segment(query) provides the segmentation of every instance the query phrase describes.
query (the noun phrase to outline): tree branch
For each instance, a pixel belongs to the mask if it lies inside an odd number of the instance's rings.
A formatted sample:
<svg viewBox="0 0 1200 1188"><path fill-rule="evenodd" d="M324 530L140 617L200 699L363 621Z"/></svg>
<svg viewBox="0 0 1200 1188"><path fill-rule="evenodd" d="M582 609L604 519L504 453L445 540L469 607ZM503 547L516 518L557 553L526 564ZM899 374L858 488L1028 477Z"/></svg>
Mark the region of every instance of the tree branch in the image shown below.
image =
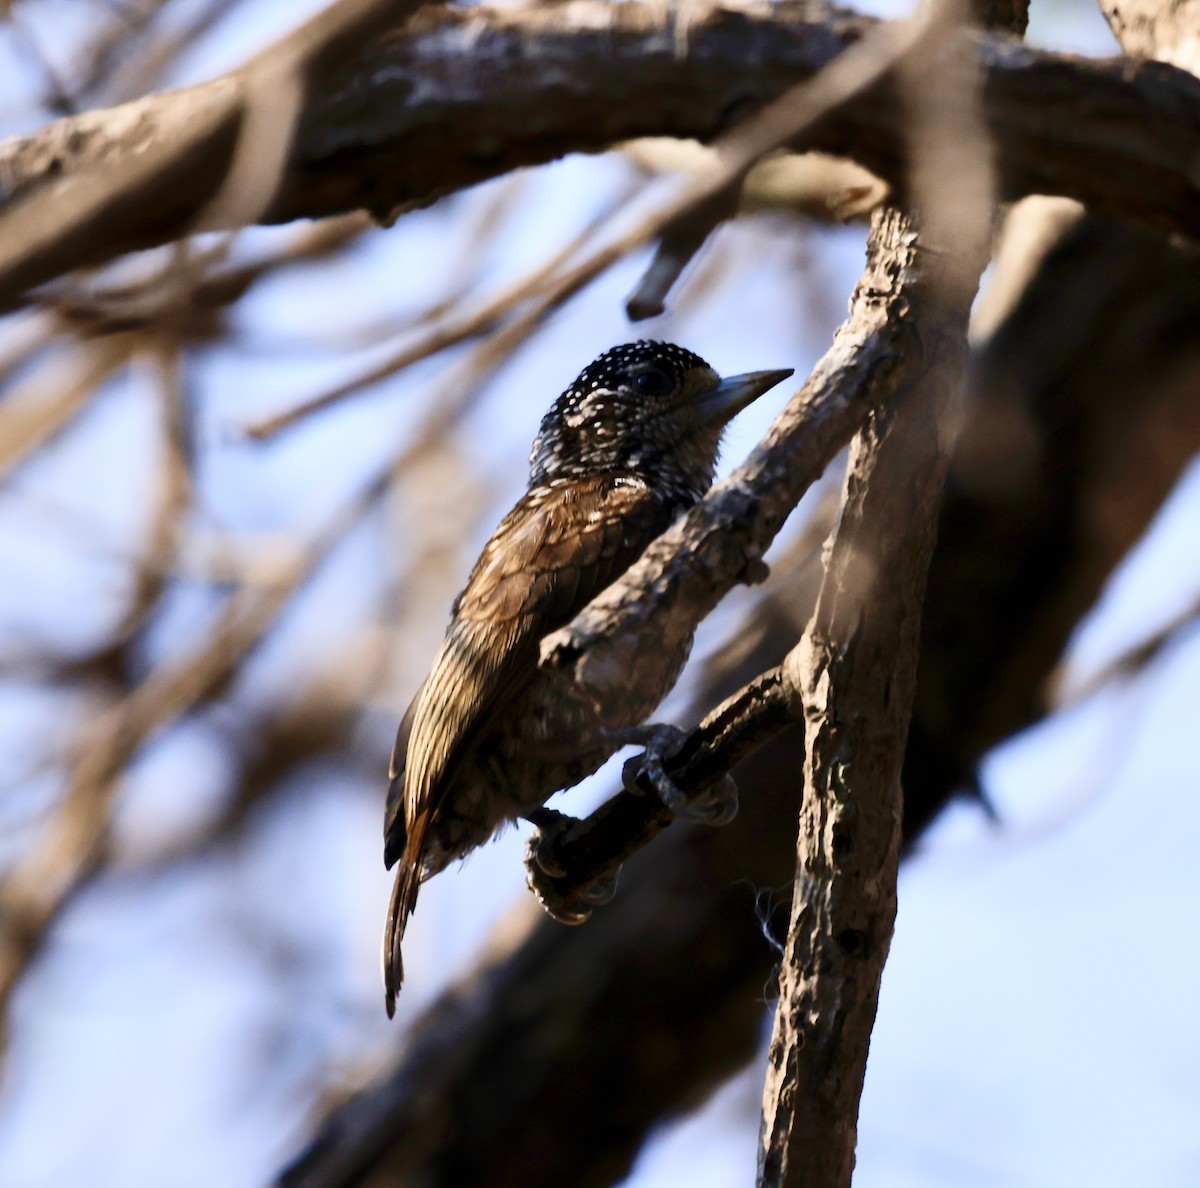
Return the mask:
<svg viewBox="0 0 1200 1188"><path fill-rule="evenodd" d="M556 918L565 910L581 921L591 913L585 893L589 887L616 875L626 861L670 826L676 817L650 788L639 795L624 789L608 799L587 817L575 823L554 840L553 863L566 872L554 878L539 870L529 881L530 890L541 900L552 893ZM705 717L698 727L689 733L678 751L664 762L664 768L676 787L691 799L699 796L793 721L780 669L776 667L758 676ZM532 876L536 856L531 854L525 860Z"/></svg>
<svg viewBox="0 0 1200 1188"><path fill-rule="evenodd" d="M195 231L238 225L265 216L279 192L295 152L295 132L305 97L367 41L413 12L421 0L338 0L230 74L207 85L59 121L34 140L13 138L0 145L0 309L10 307L23 290L85 263L110 259L121 251L163 243ZM198 187L191 194L171 194L179 185ZM146 226L150 238L144 242L138 224Z"/></svg>
<svg viewBox="0 0 1200 1188"><path fill-rule="evenodd" d="M914 390L890 402L870 418L852 446L842 515L832 543L816 611L804 638L783 664L784 678L802 704L806 728L806 762L791 921L782 968L765 1094L759 1181L762 1188L849 1186L854 1159L858 1105L882 972L895 916L895 883L900 844L900 772L915 686L918 625L951 441L945 422L959 418L968 303L959 302L940 315L925 290L911 224L893 208L877 221L872 240L875 253L902 259L898 271L914 279L888 296L913 308L919 325L924 370Z"/></svg>
<svg viewBox="0 0 1200 1188"><path fill-rule="evenodd" d="M751 574L796 504L871 412L916 376L918 353L910 307L880 298L896 283L897 260L879 259L877 272L868 272L856 290L848 320L839 328L833 344L745 462L651 545L631 569L590 604L571 624L547 637L542 644L542 666L559 675L563 697L585 696L599 706L602 717L616 719L626 683L640 683L642 666L655 667L660 649L691 633L730 589Z"/></svg>
<svg viewBox="0 0 1200 1188"><path fill-rule="evenodd" d="M263 221L276 222L367 208L380 217L517 168L651 134L710 139L726 129L733 114L764 103L822 69L875 23L843 11L790 0L762 11L703 4L690 7L685 35L673 11L647 1L614 6L594 0L571 0L561 4L513 9L422 10L405 28L311 78L292 153ZM183 236L225 182L237 147L242 85L237 74L203 85L60 121L0 148L0 307L12 305L23 291L66 271ZM981 39L985 116L994 137L1003 198L1039 193L1074 196L1094 211L1192 235L1200 224L1200 189L1191 166L1200 150L1200 82L1183 72L1158 63L1092 62L1029 49L997 36ZM891 80L885 80L807 133L802 145L850 157L898 187L904 175L903 127Z"/></svg>
<svg viewBox="0 0 1200 1188"><path fill-rule="evenodd" d="M796 871L764 1089L758 1188L850 1188L855 1159L859 1103L885 962L894 927L902 810L900 778L915 697L920 625L946 475L963 417L962 387L970 310L989 254L994 207L987 139L980 124L975 66L951 35L968 10L959 0L930 5L942 18L903 71L913 159L911 189L918 218L892 208L875 217L869 245L873 263L893 256L905 281L884 296L912 311L922 369L913 387L872 415L851 446L841 518L828 548L824 580L809 628L782 664L784 682L805 722L804 792L799 815Z"/></svg>

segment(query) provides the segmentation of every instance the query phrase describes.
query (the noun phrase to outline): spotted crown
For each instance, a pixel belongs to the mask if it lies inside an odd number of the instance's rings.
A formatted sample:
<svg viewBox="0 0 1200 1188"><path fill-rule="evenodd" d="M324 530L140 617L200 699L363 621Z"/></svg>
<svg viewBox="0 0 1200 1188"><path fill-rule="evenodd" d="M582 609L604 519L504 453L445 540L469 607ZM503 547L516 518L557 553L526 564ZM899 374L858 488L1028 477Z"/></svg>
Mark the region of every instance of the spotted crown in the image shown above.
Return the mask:
<svg viewBox="0 0 1200 1188"><path fill-rule="evenodd" d="M719 431L700 432L690 393L717 384L719 377L700 356L675 344L644 340L612 348L590 363L556 401L544 417L531 454L531 486L607 472L633 473L678 503L695 502L711 484Z"/></svg>
<svg viewBox="0 0 1200 1188"><path fill-rule="evenodd" d="M708 367L705 361L694 353L675 344L651 340L640 340L612 348L601 355L585 368L559 399L559 403L578 399L585 394L598 389L615 390L641 367L648 365L658 366L669 372L678 384L682 383L689 372L695 369Z"/></svg>

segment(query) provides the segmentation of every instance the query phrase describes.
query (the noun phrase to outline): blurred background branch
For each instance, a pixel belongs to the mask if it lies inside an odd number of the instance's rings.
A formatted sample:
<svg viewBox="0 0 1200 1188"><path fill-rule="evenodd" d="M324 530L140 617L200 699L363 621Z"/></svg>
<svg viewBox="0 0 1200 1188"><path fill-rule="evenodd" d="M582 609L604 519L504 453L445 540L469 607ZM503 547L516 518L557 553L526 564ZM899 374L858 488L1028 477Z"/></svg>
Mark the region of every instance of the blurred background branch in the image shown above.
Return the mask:
<svg viewBox="0 0 1200 1188"><path fill-rule="evenodd" d="M218 218L210 203L226 183L239 139L249 81L269 64L308 61L302 72L309 93L282 174L260 217L270 222L368 209L381 220L464 186L574 151L598 151L640 134L710 139L727 128L731 111L764 103L800 79L812 77L874 28L870 19L798 5L755 16L713 5L688 13L687 53L678 55L670 16L637 4L597 7L595 0L528 8L450 10L430 5L403 30L354 52L389 22L401 25L412 4L341 0L327 18L290 35L230 76L105 112L89 112L0 145L0 305L11 307L26 290L74 268L111 259L118 252L158 245L192 230L205 212L208 226L238 225L248 214ZM1194 231L1195 184L1191 172L1200 102L1200 84L1183 70L1127 71L1122 65L1083 62L986 39L981 42L986 119L994 137L1003 197L1052 192L1085 201L1097 213L1132 219L1161 230ZM806 134L803 145L849 157L894 185L904 187L903 124L889 77L868 92L847 95L834 116ZM1133 139L1113 130L1132 125L1140 130ZM748 57L759 63L751 76L742 67ZM469 45L470 68L455 56Z"/></svg>

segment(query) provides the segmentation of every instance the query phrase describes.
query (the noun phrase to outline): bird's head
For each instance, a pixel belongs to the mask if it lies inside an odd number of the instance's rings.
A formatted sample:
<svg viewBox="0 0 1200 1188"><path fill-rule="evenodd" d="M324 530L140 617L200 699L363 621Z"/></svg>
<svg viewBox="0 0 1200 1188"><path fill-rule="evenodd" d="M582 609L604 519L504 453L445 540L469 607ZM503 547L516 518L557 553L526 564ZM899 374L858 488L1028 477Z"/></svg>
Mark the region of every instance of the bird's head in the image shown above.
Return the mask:
<svg viewBox="0 0 1200 1188"><path fill-rule="evenodd" d="M789 370L759 371L722 379L703 359L676 344L640 341L610 349L591 363L559 397L543 419L531 453L531 485L610 472L633 473L671 498L690 503L702 497L712 483L721 435L727 423L757 397L793 373Z"/></svg>

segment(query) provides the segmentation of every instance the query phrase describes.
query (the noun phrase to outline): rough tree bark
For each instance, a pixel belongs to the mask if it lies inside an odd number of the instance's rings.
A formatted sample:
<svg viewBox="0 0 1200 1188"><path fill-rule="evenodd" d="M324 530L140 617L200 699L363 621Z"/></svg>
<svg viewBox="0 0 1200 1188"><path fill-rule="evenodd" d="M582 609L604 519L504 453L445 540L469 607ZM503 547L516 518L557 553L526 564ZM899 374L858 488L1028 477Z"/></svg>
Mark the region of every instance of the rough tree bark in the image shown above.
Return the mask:
<svg viewBox="0 0 1200 1188"><path fill-rule="evenodd" d="M979 113L978 82L970 57L951 37L941 49L930 35L902 75L910 125L913 217L888 207L876 215L867 249L882 277L865 276L859 290L909 311L915 330L911 351L923 364L915 385L866 422L850 449L840 521L827 549L824 580L811 623L782 666L784 683L804 713L806 758L792 905L764 1086L758 1177L760 1188L849 1188L855 1164L859 1105L885 961L894 929L902 805L900 776L914 701L919 629L945 479L961 421L968 324L980 277L991 253L994 201L990 154ZM982 4L972 14L990 27L1000 20L1022 33L1027 15L1022 5ZM967 8L950 3L942 11L950 22L970 19Z"/></svg>
<svg viewBox="0 0 1200 1188"><path fill-rule="evenodd" d="M901 806L899 777L913 699L921 607L953 432L961 416L962 369L970 302L966 292L951 302L922 276L917 232L893 207L876 218L871 244L877 260L860 285L878 301L904 303L913 314L922 370L915 384L870 418L850 449L842 513L826 558L826 575L811 624L782 667L804 716L806 757L791 919L783 959L766 1084L759 1181L764 1187L849 1185L854 1164L859 1100L884 963L894 927ZM915 285L891 287L916 271Z"/></svg>

